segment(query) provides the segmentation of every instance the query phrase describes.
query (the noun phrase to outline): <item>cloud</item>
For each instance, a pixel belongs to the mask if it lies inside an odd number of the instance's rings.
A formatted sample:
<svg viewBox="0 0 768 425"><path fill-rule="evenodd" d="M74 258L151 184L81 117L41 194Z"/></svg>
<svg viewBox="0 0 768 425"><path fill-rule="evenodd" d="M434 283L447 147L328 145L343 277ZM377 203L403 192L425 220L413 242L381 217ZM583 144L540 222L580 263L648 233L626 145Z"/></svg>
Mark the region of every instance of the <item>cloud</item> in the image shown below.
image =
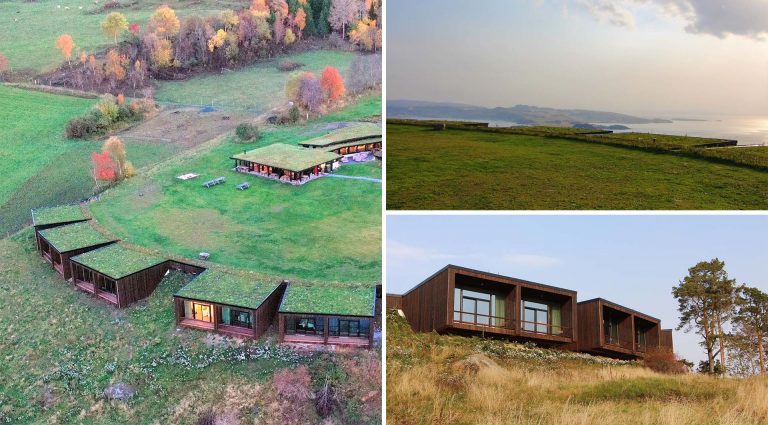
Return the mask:
<svg viewBox="0 0 768 425"><path fill-rule="evenodd" d="M526 254L518 254L514 255L508 255L501 258L501 261L507 264L519 267L538 268L543 268L555 266L560 264L560 260L555 258L546 256Z"/></svg>
<svg viewBox="0 0 768 425"><path fill-rule="evenodd" d="M607 0L577 0L576 5L585 10L596 19L602 22L606 22L620 27L635 28L634 15L624 2Z"/></svg>
<svg viewBox="0 0 768 425"><path fill-rule="evenodd" d="M577 6L586 11L597 20L621 27L635 28L635 16L639 8L652 8L661 16L679 19L685 22L684 31L695 34L707 34L722 38L734 35L760 40L768 39L768 1L764 0L572 0Z"/></svg>
<svg viewBox="0 0 768 425"><path fill-rule="evenodd" d="M455 255L444 253L427 248L420 247L403 243L393 240L387 240L387 255L389 259L394 260L406 259L412 261L447 261L456 258Z"/></svg>

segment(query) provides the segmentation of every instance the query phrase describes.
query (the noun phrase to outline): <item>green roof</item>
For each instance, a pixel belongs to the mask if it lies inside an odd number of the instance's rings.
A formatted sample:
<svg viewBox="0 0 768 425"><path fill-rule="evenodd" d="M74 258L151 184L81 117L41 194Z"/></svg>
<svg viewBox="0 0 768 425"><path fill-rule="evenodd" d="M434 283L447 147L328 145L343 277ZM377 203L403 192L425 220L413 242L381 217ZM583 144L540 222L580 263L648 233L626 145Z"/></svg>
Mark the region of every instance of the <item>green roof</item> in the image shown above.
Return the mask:
<svg viewBox="0 0 768 425"><path fill-rule="evenodd" d="M358 316L374 316L375 292L374 287L362 286L303 285L291 284L287 290L280 308L280 312Z"/></svg>
<svg viewBox="0 0 768 425"><path fill-rule="evenodd" d="M72 260L116 280L167 261L164 257L142 253L127 249L117 243L106 247L91 251L72 258Z"/></svg>
<svg viewBox="0 0 768 425"><path fill-rule="evenodd" d="M227 305L256 309L279 287L280 283L264 283L254 278L208 269L177 292L176 296Z"/></svg>
<svg viewBox="0 0 768 425"><path fill-rule="evenodd" d="M339 155L329 152L304 148L297 146L278 143L259 148L240 154L233 156L232 159L238 159L279 168L292 171L302 171L324 163L336 160L341 157Z"/></svg>
<svg viewBox="0 0 768 425"><path fill-rule="evenodd" d="M87 221L53 228L40 231L40 235L48 241L57 251L61 253L115 241L115 239L109 238L96 230Z"/></svg>
<svg viewBox="0 0 768 425"><path fill-rule="evenodd" d="M318 147L324 147L349 141L370 138L381 138L382 134L382 129L380 125L373 123L364 122L354 124L331 132L326 135L307 140L300 143L303 145Z"/></svg>
<svg viewBox="0 0 768 425"><path fill-rule="evenodd" d="M77 205L66 205L64 206L48 207L33 209L32 214L33 224L36 226L72 222L86 220L87 218L80 207Z"/></svg>
<svg viewBox="0 0 768 425"><path fill-rule="evenodd" d="M345 147L356 146L364 144L381 143L382 139L380 138L375 138L360 140L351 141L338 144L335 144L331 146L324 147L324 150L329 151L334 150Z"/></svg>

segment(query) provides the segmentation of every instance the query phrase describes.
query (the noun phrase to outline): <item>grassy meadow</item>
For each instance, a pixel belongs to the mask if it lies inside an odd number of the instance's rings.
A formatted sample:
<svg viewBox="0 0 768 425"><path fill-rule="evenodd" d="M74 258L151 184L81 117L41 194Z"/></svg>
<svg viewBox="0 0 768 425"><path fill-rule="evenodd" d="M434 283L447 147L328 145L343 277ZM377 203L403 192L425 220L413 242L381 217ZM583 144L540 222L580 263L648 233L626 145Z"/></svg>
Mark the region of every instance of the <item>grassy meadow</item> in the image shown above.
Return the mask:
<svg viewBox="0 0 768 425"><path fill-rule="evenodd" d="M569 425L615 424L638 425L756 425L768 422L768 378L741 379L717 378L690 374L673 376L656 373L635 362L623 362L580 354L543 349L491 340L431 334L414 334L405 320L390 313L387 318L387 423L392 425L430 423L472 424Z"/></svg>
<svg viewBox="0 0 768 425"><path fill-rule="evenodd" d="M435 131L429 128L404 125L387 125L387 155L388 173L387 208L396 209L761 209L768 208L768 172L667 153L659 153L556 138L455 130Z"/></svg>
<svg viewBox="0 0 768 425"><path fill-rule="evenodd" d="M21 0L0 1L0 26L3 30L4 36L0 38L0 52L7 57L13 71L30 70L37 73L53 70L65 60L55 46L56 39L63 33L70 34L78 47L90 53L107 48L113 42L103 35L100 25L108 13L114 10L103 11L104 0L40 0L32 2ZM153 0L138 0L131 2L123 2L130 5L117 9L130 22L137 22L144 28L155 8L163 4L167 4L176 10L178 16L182 17L191 15L210 16L228 8L234 9L244 7L251 2L244 0L226 0L222 1L206 0L191 2L176 0L169 1Z"/></svg>
<svg viewBox="0 0 768 425"><path fill-rule="evenodd" d="M222 423L284 424L286 412L303 412L305 423L320 423L309 400L277 400L272 377L276 371L294 371L299 363L307 366L310 378L305 390L315 392L329 376L342 403L333 415L333 421L354 420L362 424L380 423L379 351L341 351L331 354L301 353L275 345L277 334L273 329L259 342L239 342L193 330L176 331L171 295L188 282L189 276L177 272L170 274L148 299L125 309L117 310L66 284L35 252L33 232L27 229L11 238L0 239L0 328L5 336L0 339L0 377L0 423L38 424L42 423L113 424L198 424L203 415L213 414ZM134 388L136 394L128 401L106 400L102 394L107 385L124 382ZM372 390L376 396L361 399ZM23 309L23 316L34 320L18 320Z"/></svg>
<svg viewBox="0 0 768 425"><path fill-rule="evenodd" d="M95 187L91 174L90 153L100 151L101 141L67 140L63 128L70 118L81 115L97 102L93 100L0 86L0 175L2 179L0 186L0 235L5 235L18 229L30 220L29 210L36 207L76 202L91 195ZM178 152L181 147L171 144L125 141L129 158L136 167L142 167Z"/></svg>
<svg viewBox="0 0 768 425"><path fill-rule="evenodd" d="M356 53L336 50L314 50L296 54L286 55L259 62L246 68L227 72L199 75L183 81L157 81L156 99L161 102L178 103L188 105L210 104L226 108L253 110L259 112L281 105L288 101L284 92L285 82L292 73L280 71L277 67L281 61L286 60L304 64L300 71L310 71L319 76L326 66L336 67L344 76Z"/></svg>
<svg viewBox="0 0 768 425"><path fill-rule="evenodd" d="M259 142L244 144L228 138L203 151L172 158L103 193L100 201L90 204L91 213L100 224L122 239L133 244L192 258L202 251L211 252L210 261L233 267L254 270L277 277L326 282L361 283L373 284L380 282L381 256L381 184L376 182L323 177L298 187L234 172L230 155L274 143L296 144L307 138L324 133L329 122L365 113L377 100L371 97L352 108L300 126L280 127L265 127ZM336 173L381 178L380 162L343 166ZM201 187L202 182L224 175L228 183L210 188ZM174 177L185 173L199 173L200 177L185 182ZM244 191L235 190L235 185L248 181L252 187Z"/></svg>

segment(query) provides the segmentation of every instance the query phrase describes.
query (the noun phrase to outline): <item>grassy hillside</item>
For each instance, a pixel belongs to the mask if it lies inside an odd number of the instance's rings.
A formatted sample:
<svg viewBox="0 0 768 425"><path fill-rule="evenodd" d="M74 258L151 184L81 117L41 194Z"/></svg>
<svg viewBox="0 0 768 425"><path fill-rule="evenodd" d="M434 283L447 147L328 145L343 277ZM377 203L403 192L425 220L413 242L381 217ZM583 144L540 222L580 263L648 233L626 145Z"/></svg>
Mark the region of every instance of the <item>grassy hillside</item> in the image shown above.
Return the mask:
<svg viewBox="0 0 768 425"><path fill-rule="evenodd" d="M0 175L2 179L0 186L0 236L16 230L29 220L29 209L41 206L74 202L91 195L93 190L91 171L90 152L100 151L100 142L76 140L66 140L63 128L69 119L86 111L96 101L72 97L0 86ZM130 141L126 144L129 157L138 168L169 156L179 150L179 146L166 144L134 142Z"/></svg>
<svg viewBox="0 0 768 425"><path fill-rule="evenodd" d="M406 322L398 316L390 314L387 319L387 423L392 424L443 423L462 424L488 424L585 425L589 424L666 425L756 425L768 422L768 379L739 380L714 378L696 375L668 376L653 372L638 364L490 340L431 334L414 334Z"/></svg>
<svg viewBox="0 0 768 425"><path fill-rule="evenodd" d="M304 64L300 71L310 71L319 76L326 66L336 67L344 75L356 53L336 50L315 50L302 53L282 56L266 61L261 61L249 67L234 71L196 76L184 81L162 81L157 83L156 99L161 102L170 102L190 105L209 104L230 108L263 111L270 108L283 105L287 100L284 91L285 82L292 73L279 71L278 65L281 61L286 60Z"/></svg>
<svg viewBox="0 0 768 425"><path fill-rule="evenodd" d="M427 128L402 125L387 125L387 154L388 174L387 207L394 209L763 209L768 207L768 172L665 153L659 153L556 138L456 130L434 131Z"/></svg>
<svg viewBox="0 0 768 425"><path fill-rule="evenodd" d="M82 0L67 0L63 1L41 0L32 2L23 0L0 1L0 27L5 35L13 35L0 37L0 52L6 56L13 70L29 69L38 72L50 70L62 63L64 59L55 47L55 40L63 33L70 34L78 47L90 52L101 50L109 46L111 42L103 33L100 26L108 13L115 10L103 10L104 1ZM216 14L225 8L236 9L249 4L248 0L227 0L223 1L207 0L188 2L177 0L170 1L152 0L120 1L128 6L117 9L130 22L137 22L144 28L155 8L163 4L167 4L175 9L178 15L182 17L194 14L205 16Z"/></svg>
<svg viewBox="0 0 768 425"><path fill-rule="evenodd" d="M296 144L300 141L327 132L328 123L341 118L364 117L376 99L367 99L356 106L303 125L286 127L265 127L260 141L243 145L230 138L203 151L171 159L104 193L100 201L89 205L94 218L120 238L141 246L195 258L200 251L211 252L210 261L240 268L255 270L281 278L296 278L321 282L376 283L380 281L381 257L381 184L376 182L335 178L322 178L300 186L293 186L231 171L234 165L229 156L257 147L277 143ZM341 166L337 173L381 178L380 163ZM202 182L224 175L228 183L210 188L201 187ZM177 180L176 175L199 172L200 177L187 181ZM244 191L235 190L235 185L249 181L251 188Z"/></svg>
<svg viewBox="0 0 768 425"><path fill-rule="evenodd" d="M79 291L64 282L36 253L32 231L28 229L12 238L0 240L0 329L4 336L0 341L0 377L0 423L39 424L43 423L112 424L124 423L141 424L197 424L201 415L211 412L225 423L284 423L284 415L301 410L307 423L320 423L309 400L287 402L277 400L272 379L274 373L285 369L290 376L298 364L307 365L310 379L303 391L315 391L330 377L341 405L334 413L334 421L353 420L366 424L380 423L380 384L376 370L380 370L379 351L338 352L334 354L303 354L275 345L276 331L272 330L259 342L235 343L230 339L192 330L176 331L171 295L186 283L190 277L179 273L171 273L148 299L126 309L118 310ZM102 396L106 386L117 383L128 384L136 390L135 396L127 401L109 401Z"/></svg>

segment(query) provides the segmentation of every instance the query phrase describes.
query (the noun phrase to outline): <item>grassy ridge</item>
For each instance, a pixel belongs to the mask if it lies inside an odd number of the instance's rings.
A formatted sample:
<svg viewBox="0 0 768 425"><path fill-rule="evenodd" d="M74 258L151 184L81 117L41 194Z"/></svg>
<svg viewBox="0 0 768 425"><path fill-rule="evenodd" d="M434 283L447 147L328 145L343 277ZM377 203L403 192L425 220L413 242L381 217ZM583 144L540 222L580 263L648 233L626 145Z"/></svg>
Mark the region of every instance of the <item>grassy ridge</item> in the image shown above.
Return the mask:
<svg viewBox="0 0 768 425"><path fill-rule="evenodd" d="M596 143L583 143L563 138L529 136L488 132L457 130L434 131L428 128L405 125L387 125L388 180L387 203L391 209L762 209L768 207L768 173L737 166L716 163L688 157L635 149L621 149Z"/></svg>
<svg viewBox="0 0 768 425"><path fill-rule="evenodd" d="M665 424L672 425L716 424L721 425L756 425L768 422L768 407L764 401L768 394L768 379L758 378L749 380L721 379L694 375L668 376L655 373L633 362L621 362L595 357L476 338L413 333L405 320L390 313L387 318L387 421L392 425L422 423L550 425L611 423L633 425Z"/></svg>

